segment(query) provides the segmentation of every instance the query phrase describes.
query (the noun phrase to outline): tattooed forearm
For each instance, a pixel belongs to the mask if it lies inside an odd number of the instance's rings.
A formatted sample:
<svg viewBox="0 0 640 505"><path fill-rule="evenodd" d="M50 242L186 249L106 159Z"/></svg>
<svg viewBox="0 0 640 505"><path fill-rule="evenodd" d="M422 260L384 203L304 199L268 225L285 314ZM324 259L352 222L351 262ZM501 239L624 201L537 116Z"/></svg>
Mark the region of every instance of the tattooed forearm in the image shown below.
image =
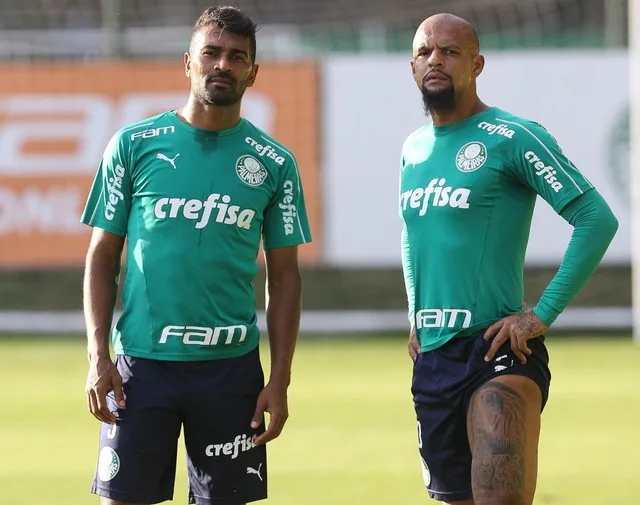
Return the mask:
<svg viewBox="0 0 640 505"><path fill-rule="evenodd" d="M526 444L525 415L526 404L522 397L513 389L500 383L490 382L479 389L472 398L469 413L470 427L473 443L472 479L474 492L498 491L501 496L513 496L513 504L518 504L524 492L525 478L525 448Z"/></svg>

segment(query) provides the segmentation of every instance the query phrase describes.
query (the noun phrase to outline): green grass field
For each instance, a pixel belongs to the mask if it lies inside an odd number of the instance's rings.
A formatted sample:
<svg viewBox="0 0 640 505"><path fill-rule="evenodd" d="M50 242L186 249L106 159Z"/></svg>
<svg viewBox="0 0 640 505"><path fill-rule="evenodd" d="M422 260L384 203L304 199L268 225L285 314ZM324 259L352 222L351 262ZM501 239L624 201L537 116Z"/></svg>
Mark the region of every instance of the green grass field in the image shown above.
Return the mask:
<svg viewBox="0 0 640 505"><path fill-rule="evenodd" d="M403 339L374 336L355 339L302 339L298 347L290 396L290 419L280 439L270 444L270 499L264 503L280 505L395 505L430 504L423 487L416 445L415 423L409 391L410 367ZM550 400L543 417L537 505L635 505L640 504L640 346L633 346L629 339L608 338L549 340L553 378ZM0 337L0 367L3 389L0 405L0 503L8 505L77 505L98 502L88 492L97 454L97 422L87 413L83 389L86 371L84 340L49 337ZM186 503L185 451L181 450L174 503ZM267 347L263 346L266 367L268 358Z"/></svg>

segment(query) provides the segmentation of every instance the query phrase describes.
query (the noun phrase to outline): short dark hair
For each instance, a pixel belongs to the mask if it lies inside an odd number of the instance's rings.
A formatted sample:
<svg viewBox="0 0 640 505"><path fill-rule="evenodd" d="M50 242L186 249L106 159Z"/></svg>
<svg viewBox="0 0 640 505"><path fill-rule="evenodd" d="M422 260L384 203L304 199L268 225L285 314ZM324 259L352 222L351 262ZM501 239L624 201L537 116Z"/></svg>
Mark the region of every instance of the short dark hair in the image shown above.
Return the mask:
<svg viewBox="0 0 640 505"><path fill-rule="evenodd" d="M256 23L246 14L236 7L232 6L217 6L207 8L201 15L196 22L193 29L192 39L201 29L212 26L216 26L231 33L249 38L250 43L251 59L255 63L256 55L256 33L258 28Z"/></svg>

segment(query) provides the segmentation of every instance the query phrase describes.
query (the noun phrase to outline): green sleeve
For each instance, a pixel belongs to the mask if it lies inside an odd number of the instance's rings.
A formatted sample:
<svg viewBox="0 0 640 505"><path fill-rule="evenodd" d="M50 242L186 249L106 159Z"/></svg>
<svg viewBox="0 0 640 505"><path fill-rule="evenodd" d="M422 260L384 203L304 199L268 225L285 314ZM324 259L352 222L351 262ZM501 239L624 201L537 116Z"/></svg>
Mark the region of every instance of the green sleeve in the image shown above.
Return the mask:
<svg viewBox="0 0 640 505"><path fill-rule="evenodd" d="M280 171L276 190L269 206L265 212L263 227L263 242L265 251L272 248L295 246L306 243L310 243L312 239L308 220L303 189L295 156L291 154Z"/></svg>
<svg viewBox="0 0 640 505"><path fill-rule="evenodd" d="M412 263L410 256L410 251L407 228L404 224L401 237L401 255L404 279L408 305L408 317L410 321L413 321L415 313L415 287Z"/></svg>
<svg viewBox="0 0 640 505"><path fill-rule="evenodd" d="M409 239L407 225L403 221L403 226L401 236L401 260L406 293L408 305L408 318L410 322L414 321L415 311L415 284L413 272L413 262L411 256L411 249ZM403 218L401 201L402 191L402 177L404 169L404 144L403 146L399 166L400 170L399 185L399 197L398 214L401 219Z"/></svg>
<svg viewBox="0 0 640 505"><path fill-rule="evenodd" d="M570 202L590 190L593 186L561 149L556 140L542 125L532 122L517 122L504 120L504 122L514 127L515 134L511 143L504 145L509 147L505 169L524 185L534 191L550 204L557 213L561 213Z"/></svg>
<svg viewBox="0 0 640 505"><path fill-rule="evenodd" d="M618 221L607 204L597 190L591 189L572 201L559 214L570 224L574 227L570 242L557 273L545 290L537 304L533 309L537 316L547 325L551 325L584 285L595 270L604 255L618 228Z"/></svg>
<svg viewBox="0 0 640 505"><path fill-rule="evenodd" d="M126 236L133 192L133 184L131 174L132 169L128 142L124 134L120 131L112 137L105 150L95 177L80 221L90 226L100 228L117 235Z"/></svg>

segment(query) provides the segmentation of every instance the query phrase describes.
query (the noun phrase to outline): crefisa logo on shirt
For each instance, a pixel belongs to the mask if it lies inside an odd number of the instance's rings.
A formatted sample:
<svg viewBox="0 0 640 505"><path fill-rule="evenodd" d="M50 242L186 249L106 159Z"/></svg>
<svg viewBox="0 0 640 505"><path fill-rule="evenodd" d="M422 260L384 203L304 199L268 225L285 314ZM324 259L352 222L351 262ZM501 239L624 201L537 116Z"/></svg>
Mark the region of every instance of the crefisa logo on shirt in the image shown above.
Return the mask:
<svg viewBox="0 0 640 505"><path fill-rule="evenodd" d="M487 150L484 144L480 142L474 141L475 142L470 142L461 147L456 156L456 167L463 172L471 172L476 170L483 166L487 159Z"/></svg>
<svg viewBox="0 0 640 505"><path fill-rule="evenodd" d="M263 183L267 176L267 172L264 166L254 157L250 155L242 155L236 162L236 172L238 176L242 181L251 186L259 186Z"/></svg>
<svg viewBox="0 0 640 505"><path fill-rule="evenodd" d="M281 202L279 203L279 207L282 211L282 216L285 235L290 235L294 233L294 227L293 225L294 221L297 217L297 208L294 202L293 182L290 180L286 180L283 185L284 195Z"/></svg>
<svg viewBox="0 0 640 505"><path fill-rule="evenodd" d="M120 201L124 200L124 196L122 192L122 180L125 174L125 169L118 163L113 171L113 175L108 179L107 188L108 197L104 213L107 220L111 221L115 218L116 207Z"/></svg>
<svg viewBox="0 0 640 505"><path fill-rule="evenodd" d="M512 139L515 134L514 130L510 129L504 124L495 124L484 121L478 124L478 128L482 129L488 133L488 135L492 135L496 134Z"/></svg>

